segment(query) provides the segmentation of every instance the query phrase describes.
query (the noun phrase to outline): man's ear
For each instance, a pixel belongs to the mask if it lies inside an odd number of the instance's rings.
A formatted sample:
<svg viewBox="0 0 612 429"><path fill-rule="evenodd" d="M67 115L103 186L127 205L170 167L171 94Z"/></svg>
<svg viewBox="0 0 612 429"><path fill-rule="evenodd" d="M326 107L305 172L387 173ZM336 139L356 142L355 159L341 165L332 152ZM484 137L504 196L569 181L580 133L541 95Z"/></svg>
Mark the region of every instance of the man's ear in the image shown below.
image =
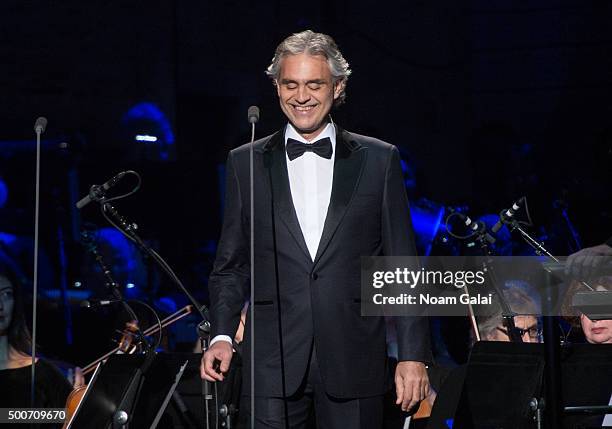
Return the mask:
<svg viewBox="0 0 612 429"><path fill-rule="evenodd" d="M340 79L334 83L334 92L333 96L334 100L338 99L345 87L346 83L346 79Z"/></svg>
<svg viewBox="0 0 612 429"><path fill-rule="evenodd" d="M277 79L274 80L274 85L276 89L277 93L277 94L280 98L280 87Z"/></svg>

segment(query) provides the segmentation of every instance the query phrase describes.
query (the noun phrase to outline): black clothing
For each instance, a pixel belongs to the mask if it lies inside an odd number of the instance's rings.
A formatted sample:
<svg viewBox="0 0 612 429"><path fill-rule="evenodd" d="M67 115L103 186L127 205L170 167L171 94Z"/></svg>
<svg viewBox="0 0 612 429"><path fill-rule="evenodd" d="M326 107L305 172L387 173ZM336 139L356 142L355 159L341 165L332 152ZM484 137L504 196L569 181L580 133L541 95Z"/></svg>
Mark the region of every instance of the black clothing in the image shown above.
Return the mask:
<svg viewBox="0 0 612 429"><path fill-rule="evenodd" d="M51 363L43 359L39 359L36 364L35 408L65 408L66 400L72 389L71 385L58 368ZM30 408L31 378L32 366L28 365L20 368L0 370L0 408ZM49 428L61 427L61 424L43 424L29 426ZM27 428L27 425L20 424L20 428ZM5 427L9 425L0 425Z"/></svg>
<svg viewBox="0 0 612 429"><path fill-rule="evenodd" d="M254 429L284 429L289 427L293 429L334 428L369 429L383 427L383 395L364 398L344 399L333 398L325 392L317 359L316 352L313 348L309 363L308 371L296 393L286 399L288 412L289 425L285 425L285 399L276 397L255 397ZM251 398L244 396L241 402L241 428L251 428ZM317 412L312 412L312 404Z"/></svg>
<svg viewBox="0 0 612 429"><path fill-rule="evenodd" d="M361 256L415 255L416 251L398 150L394 146L373 138L347 132L336 126L337 134L332 189L329 207L317 253L313 261L306 245L292 201L287 169L283 131L254 142L255 248L255 299L249 308L244 344L244 361L245 382L250 380L251 310L255 317L255 395L282 397L281 358L279 336L279 311L282 319L282 341L287 396L295 394L307 372L312 343L317 350L318 367L326 393L336 398L350 399L384 395L387 385L387 361L384 317L361 317ZM232 337L238 328L240 313L248 294L250 278L250 227L249 144L230 151L227 164L225 216L214 268L209 281L212 336L225 335ZM399 360L431 362L428 322L425 318L400 317L396 318ZM278 270L280 304L277 299L276 282L276 266ZM248 385L243 385L243 392L250 392Z"/></svg>
<svg viewBox="0 0 612 429"><path fill-rule="evenodd" d="M331 159L333 153L332 144L330 138L326 137L313 143L303 143L294 139L290 138L287 139L286 149L289 161L293 160L303 155L306 151L310 151L326 159Z"/></svg>

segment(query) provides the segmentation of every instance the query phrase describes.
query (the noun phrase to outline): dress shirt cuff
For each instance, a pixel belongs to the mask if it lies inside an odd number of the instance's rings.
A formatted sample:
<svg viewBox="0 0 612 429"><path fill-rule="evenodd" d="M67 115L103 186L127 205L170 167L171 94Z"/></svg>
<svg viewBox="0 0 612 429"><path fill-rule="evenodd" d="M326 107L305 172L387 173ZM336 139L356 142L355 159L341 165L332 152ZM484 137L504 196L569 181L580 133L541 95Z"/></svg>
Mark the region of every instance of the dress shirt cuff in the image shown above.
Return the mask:
<svg viewBox="0 0 612 429"><path fill-rule="evenodd" d="M215 343L219 341L225 341L230 343L230 345L233 345L233 342L231 338L227 335L216 335L210 342L209 347L213 345Z"/></svg>

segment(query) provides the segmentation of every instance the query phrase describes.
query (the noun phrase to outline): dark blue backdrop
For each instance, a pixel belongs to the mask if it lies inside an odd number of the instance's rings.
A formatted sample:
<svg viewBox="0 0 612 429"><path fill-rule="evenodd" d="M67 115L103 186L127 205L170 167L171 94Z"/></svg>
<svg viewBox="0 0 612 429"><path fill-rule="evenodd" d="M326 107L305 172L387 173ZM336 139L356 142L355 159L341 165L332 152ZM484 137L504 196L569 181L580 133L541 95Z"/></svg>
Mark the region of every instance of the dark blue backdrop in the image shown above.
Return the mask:
<svg viewBox="0 0 612 429"><path fill-rule="evenodd" d="M347 129L381 138L400 146L417 184L410 194L446 206L468 206L473 215L497 212L521 195L529 195L535 222L544 229L556 222L560 200L586 246L601 242L612 233L611 175L612 155L612 56L611 3L606 1L550 0L522 3L507 1L406 1L324 0L307 2L261 1L40 1L4 0L0 6L0 125L0 177L8 184L8 199L0 212L1 230L30 235L34 185L32 125L39 114L50 119L46 137L51 147L43 153L43 245L54 269L49 275L52 285L61 281L62 259L58 249L58 226L65 235L65 275L70 288L83 277L84 251L76 242L81 222L104 223L92 207L79 214L70 207L74 198L124 168L140 170L144 180L142 191L120 205L195 291L202 292L219 231L221 212L219 183L227 150L249 139L246 108L255 103L263 110L257 135L268 134L284 124L273 87L264 73L277 43L290 33L309 28L331 34L340 45L354 72L349 81L347 104L334 114L335 120ZM137 134L157 136L159 141L146 143L134 141Z"/></svg>

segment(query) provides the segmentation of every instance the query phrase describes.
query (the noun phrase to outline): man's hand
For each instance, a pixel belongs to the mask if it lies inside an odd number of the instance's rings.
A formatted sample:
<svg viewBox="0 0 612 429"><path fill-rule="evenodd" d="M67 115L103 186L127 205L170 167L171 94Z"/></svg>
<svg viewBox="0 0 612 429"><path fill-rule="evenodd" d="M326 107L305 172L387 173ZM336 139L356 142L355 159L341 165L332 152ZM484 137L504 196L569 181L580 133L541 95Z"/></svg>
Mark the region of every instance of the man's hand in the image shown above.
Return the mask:
<svg viewBox="0 0 612 429"><path fill-rule="evenodd" d="M421 362L411 361L400 361L397 365L395 373L395 379L397 399L396 404L401 404L400 406L403 411L408 411L429 394L429 382L425 365Z"/></svg>
<svg viewBox="0 0 612 429"><path fill-rule="evenodd" d="M569 275L577 279L586 280L596 276L599 269L604 267L602 265L612 262L612 248L606 244L602 244L600 245L583 249L569 256L566 262L565 269L566 275Z"/></svg>
<svg viewBox="0 0 612 429"><path fill-rule="evenodd" d="M223 381L224 375L229 369L233 353L232 344L226 341L221 340L216 342L203 354L200 369L201 378L205 379L212 382L219 381ZM218 362L218 371L215 367Z"/></svg>

